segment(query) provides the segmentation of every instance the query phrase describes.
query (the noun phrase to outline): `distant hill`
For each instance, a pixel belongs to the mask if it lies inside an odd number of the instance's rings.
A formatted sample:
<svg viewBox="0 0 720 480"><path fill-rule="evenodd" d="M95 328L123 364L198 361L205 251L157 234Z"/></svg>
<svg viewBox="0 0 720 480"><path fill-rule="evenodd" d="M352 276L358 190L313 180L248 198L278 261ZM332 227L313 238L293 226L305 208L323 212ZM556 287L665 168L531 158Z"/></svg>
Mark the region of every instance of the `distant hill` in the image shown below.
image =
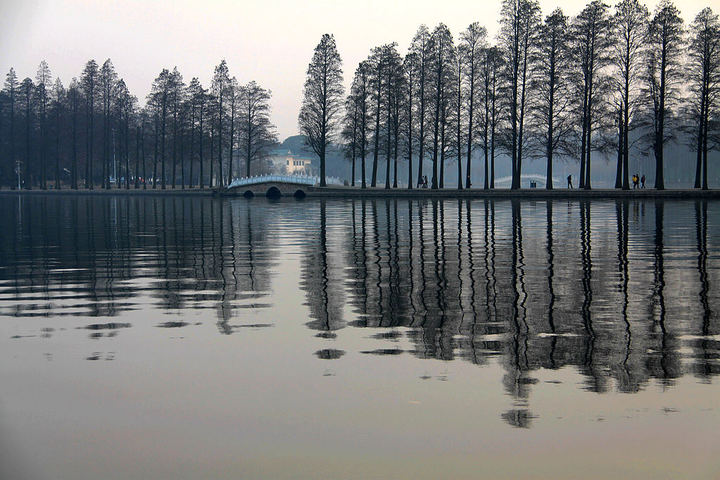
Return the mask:
<svg viewBox="0 0 720 480"><path fill-rule="evenodd" d="M287 138L273 149L273 153L284 154L290 153L296 155L303 155L310 156L312 153L310 149L305 144L305 136L301 135L295 135Z"/></svg>

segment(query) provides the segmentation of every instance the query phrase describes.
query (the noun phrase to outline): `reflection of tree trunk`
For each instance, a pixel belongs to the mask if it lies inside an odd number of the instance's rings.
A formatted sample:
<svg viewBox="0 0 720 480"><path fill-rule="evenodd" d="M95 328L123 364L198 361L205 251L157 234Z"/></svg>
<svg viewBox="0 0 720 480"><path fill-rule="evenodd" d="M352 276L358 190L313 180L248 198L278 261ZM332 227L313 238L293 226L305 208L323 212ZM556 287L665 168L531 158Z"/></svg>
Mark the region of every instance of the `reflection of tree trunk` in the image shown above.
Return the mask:
<svg viewBox="0 0 720 480"><path fill-rule="evenodd" d="M443 314L444 310L443 305L443 276L441 272L442 252L444 249L444 242L440 229L442 220L439 215L439 201L435 199L432 202L433 212L433 233L434 253L435 279L436 307L435 317L430 329L434 332L435 328L442 325L444 319ZM434 334L430 338L434 341Z"/></svg>
<svg viewBox="0 0 720 480"><path fill-rule="evenodd" d="M414 215L413 214L413 200L408 200L408 262L409 298L411 314L408 324L409 327L414 325L417 312L415 305L415 293L414 274L413 253L414 249L413 232ZM412 176L410 176L410 185L412 182Z"/></svg>
<svg viewBox="0 0 720 480"><path fill-rule="evenodd" d="M324 323L327 331L331 331L332 330L330 322L328 287L329 280L328 275L328 264L327 255L328 251L327 246L327 235L326 230L327 226L326 221L326 202L322 199L320 202L320 243L321 265L321 289L322 295L321 299L322 305L322 311Z"/></svg>
<svg viewBox="0 0 720 480"><path fill-rule="evenodd" d="M713 348L712 341L707 338L711 335L710 321L712 317L712 313L709 303L709 285L707 269L707 202L698 200L695 204L696 230L698 257L698 269L701 288L700 287L699 298L702 310L702 328L701 333L703 338L700 342L702 364L700 368L700 375L704 377L709 377L713 372Z"/></svg>
<svg viewBox="0 0 720 480"><path fill-rule="evenodd" d="M222 284L222 288L220 298L218 318L219 316L218 327L221 333L228 335L232 333L232 328L229 323L230 316L230 312L226 305L227 297L227 289L228 283L225 274L225 260L224 249L225 245L224 230L224 201L219 201L218 230L219 234L218 243L218 252L217 256L220 262L219 269Z"/></svg>
<svg viewBox="0 0 720 480"><path fill-rule="evenodd" d="M247 213L247 240L249 264L249 268L250 290L254 292L256 291L255 266L255 254L253 242L252 213L252 208L250 203L246 203ZM234 241L233 244L233 257L234 253Z"/></svg>
<svg viewBox="0 0 720 480"><path fill-rule="evenodd" d="M407 312L403 307L405 304L401 288L401 279L400 262L399 258L400 254L399 224L398 213L398 202L395 198L393 201L393 259L392 270L394 273L392 276L393 280L391 284L394 288L394 292L391 296L391 301L394 300L395 310L391 317L394 320L393 325L407 325Z"/></svg>
<svg viewBox="0 0 720 480"><path fill-rule="evenodd" d="M658 323L662 334L661 347L661 358L660 365L663 372L663 379L667 380L675 376L672 372L670 355L671 348L665 323L666 311L664 293L665 283L664 274L663 241L664 202L656 199L655 204L654 273L654 295L659 308Z"/></svg>
<svg viewBox="0 0 720 480"><path fill-rule="evenodd" d="M555 334L556 330L554 320L554 306L556 298L555 297L553 281L554 281L554 263L553 240L553 212L552 201L549 199L546 203L546 216L547 232L546 230L547 240L548 272L548 290L549 294L548 311L548 322L551 332Z"/></svg>
<svg viewBox="0 0 720 480"><path fill-rule="evenodd" d="M419 229L418 227L419 238L420 260L419 258L420 272L420 289L419 296L421 304L422 318L420 325L423 326L426 324L428 314L428 310L425 295L425 290L428 283L426 279L425 268L425 253L424 230L424 204L419 202L418 209L418 213Z"/></svg>
<svg viewBox="0 0 720 480"><path fill-rule="evenodd" d="M628 319L628 306L629 302L628 289L629 278L628 273L628 201L617 201L616 206L617 238L618 246L618 271L620 275L620 282L619 289L622 293L622 318L625 324L626 343L625 348L625 354L623 362L623 368L629 377L629 371L628 362L631 351L632 339L631 325Z"/></svg>
<svg viewBox="0 0 720 480"><path fill-rule="evenodd" d="M710 308L708 296L709 290L709 284L707 270L707 259L708 255L707 248L707 201L695 201L696 224L698 257L698 269L700 276L701 289L699 295L703 313L702 335L706 336L710 334L710 323L712 312Z"/></svg>
<svg viewBox="0 0 720 480"><path fill-rule="evenodd" d="M512 348L515 367L519 369L521 364L520 360L523 355L527 362L527 351L521 353L521 336L525 338L528 330L525 322L525 333L521 333L520 319L521 317L521 309L524 309L525 299L523 296L524 292L524 272L522 244L522 231L520 201L512 200L511 208L512 216L512 261L511 280L513 291L512 311L513 329L513 343ZM523 338L523 345L527 346L527 339ZM524 311L522 315L524 322L525 320Z"/></svg>
<svg viewBox="0 0 720 480"><path fill-rule="evenodd" d="M395 306L398 296L396 289L397 285L395 276L396 272L394 265L394 257L393 252L398 241L393 242L391 235L391 218L390 199L385 201L385 217L386 231L387 253L387 283L383 282L387 286L388 294L388 309L386 310L387 318L383 320L382 326L395 326L397 321L396 316L397 312Z"/></svg>
<svg viewBox="0 0 720 480"><path fill-rule="evenodd" d="M363 312L366 319L367 319L368 307L368 266L367 243L367 234L366 229L367 223L366 200L363 199L361 206L361 233L362 263L363 273L362 271L363 285ZM366 321L365 326L367 326L367 320Z"/></svg>
<svg viewBox="0 0 720 480"><path fill-rule="evenodd" d="M383 272L381 262L379 231L377 205L377 201L373 200L371 203L371 212L373 229L372 230L372 247L374 259L372 270L372 274L376 280L373 286L373 291L368 293L370 300L377 299L376 306L377 310L374 314L374 318L371 326L375 327L380 326L384 313L383 302L382 279Z"/></svg>
<svg viewBox="0 0 720 480"><path fill-rule="evenodd" d="M594 330L591 316L592 290L591 284L592 276L591 247L590 203L586 201L580 203L581 215L581 245L582 269L583 275L582 279L583 297L583 301L581 310L583 322L588 336L585 357L585 364L588 368L595 381L597 386L598 380L595 376L593 368L593 360L594 346L596 335Z"/></svg>
<svg viewBox="0 0 720 480"><path fill-rule="evenodd" d="M489 203L489 213L486 208L486 218L487 219L489 215L490 221L488 226L486 223L486 233L489 225L489 242L486 239L486 244L489 243L489 273L488 281L490 298L487 303L491 305L490 312L489 321L496 321L497 317L497 287L496 264L495 220L495 205L493 200L486 202L486 207Z"/></svg>
<svg viewBox="0 0 720 480"><path fill-rule="evenodd" d="M478 323L478 319L476 303L476 293L475 270L473 251L472 228L472 200L466 199L466 230L467 246L468 268L468 274L470 282L470 307L472 318L472 322L470 344L474 363L479 363L478 355L476 349L476 340ZM486 321L490 320L486 318Z"/></svg>

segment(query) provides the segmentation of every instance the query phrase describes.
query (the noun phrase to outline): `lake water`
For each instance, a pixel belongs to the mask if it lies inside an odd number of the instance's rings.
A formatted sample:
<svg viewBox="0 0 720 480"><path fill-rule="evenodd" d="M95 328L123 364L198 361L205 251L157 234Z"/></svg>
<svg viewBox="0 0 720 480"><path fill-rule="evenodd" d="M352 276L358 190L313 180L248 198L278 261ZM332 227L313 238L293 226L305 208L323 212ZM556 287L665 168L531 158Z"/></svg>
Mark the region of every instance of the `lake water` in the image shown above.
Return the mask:
<svg viewBox="0 0 720 480"><path fill-rule="evenodd" d="M718 478L720 474L720 253L720 203L697 201L603 201L313 200L219 199L175 196L50 196L0 196L0 477L13 479L392 478Z"/></svg>

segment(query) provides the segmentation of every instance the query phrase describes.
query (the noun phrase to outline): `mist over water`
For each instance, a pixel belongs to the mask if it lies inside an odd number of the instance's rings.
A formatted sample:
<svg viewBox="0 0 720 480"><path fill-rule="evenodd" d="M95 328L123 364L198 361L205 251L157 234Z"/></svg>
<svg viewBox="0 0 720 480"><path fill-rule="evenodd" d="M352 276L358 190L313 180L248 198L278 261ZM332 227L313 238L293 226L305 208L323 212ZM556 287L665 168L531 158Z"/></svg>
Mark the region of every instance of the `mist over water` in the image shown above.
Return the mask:
<svg viewBox="0 0 720 480"><path fill-rule="evenodd" d="M720 473L717 448L720 354L720 264L716 243L720 233L720 203L698 201L283 200L279 201L150 196L7 196L0 199L0 443L15 453L0 470L29 478L413 478L472 477L606 478L612 475L641 478L707 478Z"/></svg>

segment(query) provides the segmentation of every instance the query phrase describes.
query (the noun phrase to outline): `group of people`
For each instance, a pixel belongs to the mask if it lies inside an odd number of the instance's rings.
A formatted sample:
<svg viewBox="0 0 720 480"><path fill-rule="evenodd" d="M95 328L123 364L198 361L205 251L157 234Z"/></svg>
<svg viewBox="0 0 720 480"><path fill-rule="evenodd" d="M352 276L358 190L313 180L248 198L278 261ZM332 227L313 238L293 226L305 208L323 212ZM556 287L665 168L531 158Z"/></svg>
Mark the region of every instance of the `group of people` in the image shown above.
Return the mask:
<svg viewBox="0 0 720 480"><path fill-rule="evenodd" d="M633 190L638 188L645 189L645 182L646 178L644 174L641 177L637 174L633 174L632 178L633 186ZM425 174L418 182L418 188L428 188L428 178ZM572 175L567 175L567 189L573 189L572 179Z"/></svg>
<svg viewBox="0 0 720 480"><path fill-rule="evenodd" d="M633 186L633 190L638 188L645 189L645 184L646 178L644 174L641 177L637 174L633 174L632 178ZM572 180L572 175L567 175L567 189L573 189Z"/></svg>
<svg viewBox="0 0 720 480"><path fill-rule="evenodd" d="M646 178L644 174L640 177L639 177L637 173L632 175L633 189L635 189L639 188L644 189L645 187L645 182Z"/></svg>

